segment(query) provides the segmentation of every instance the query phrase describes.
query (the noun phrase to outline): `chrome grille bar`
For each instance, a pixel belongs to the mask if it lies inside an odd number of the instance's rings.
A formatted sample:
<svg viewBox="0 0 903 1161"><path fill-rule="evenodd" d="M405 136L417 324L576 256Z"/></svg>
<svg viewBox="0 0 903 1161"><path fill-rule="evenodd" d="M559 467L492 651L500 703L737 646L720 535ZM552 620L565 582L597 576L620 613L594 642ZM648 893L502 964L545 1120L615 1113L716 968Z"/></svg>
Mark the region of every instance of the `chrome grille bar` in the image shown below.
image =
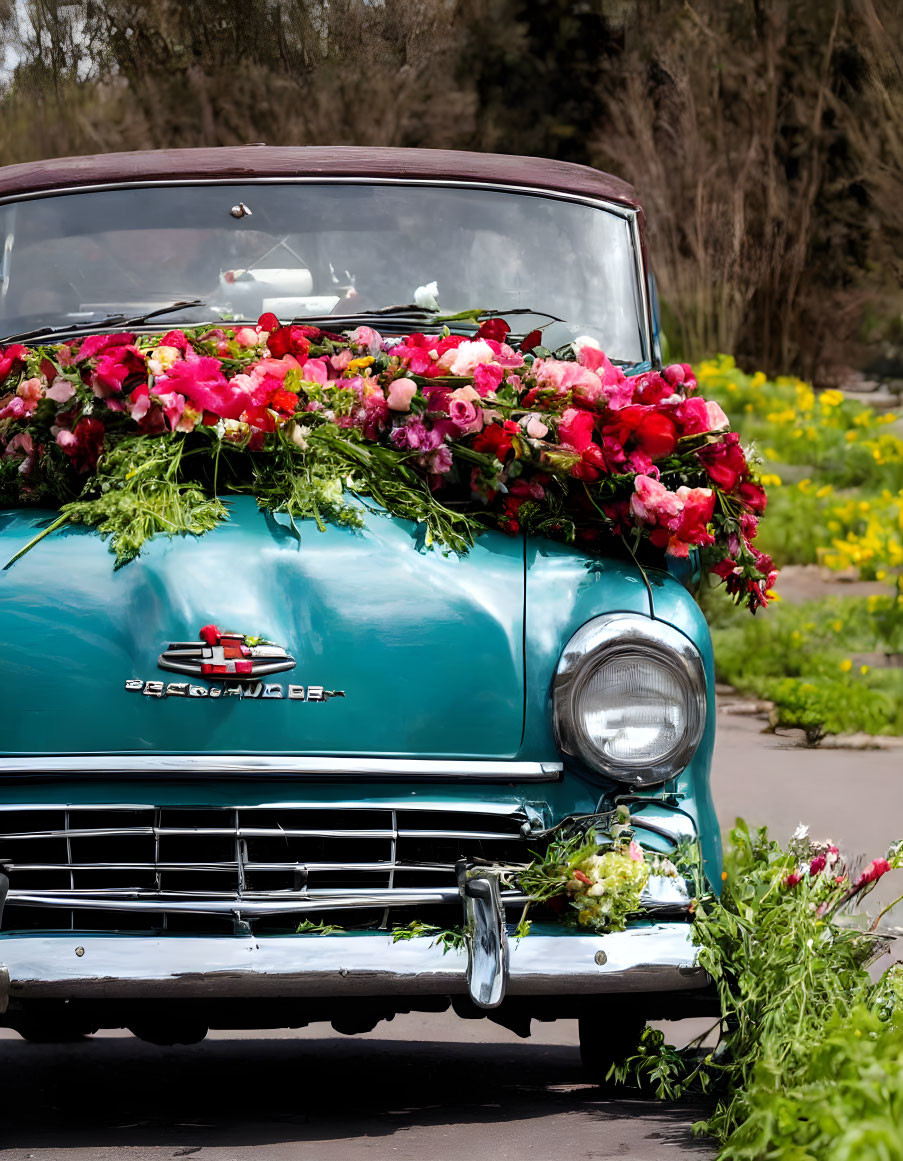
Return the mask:
<svg viewBox="0 0 903 1161"><path fill-rule="evenodd" d="M3 929L80 930L114 929L192 932L233 930L247 934L250 923L272 923L264 929L293 932L302 913L360 911L366 924L390 927L392 909L461 906L454 869L457 858L479 857L528 862L529 833L544 821L536 809L516 803L419 802L291 802L250 806L184 806L56 804L0 805L0 867L11 878ZM442 912L426 911L432 923ZM506 902L521 898L506 892Z"/></svg>

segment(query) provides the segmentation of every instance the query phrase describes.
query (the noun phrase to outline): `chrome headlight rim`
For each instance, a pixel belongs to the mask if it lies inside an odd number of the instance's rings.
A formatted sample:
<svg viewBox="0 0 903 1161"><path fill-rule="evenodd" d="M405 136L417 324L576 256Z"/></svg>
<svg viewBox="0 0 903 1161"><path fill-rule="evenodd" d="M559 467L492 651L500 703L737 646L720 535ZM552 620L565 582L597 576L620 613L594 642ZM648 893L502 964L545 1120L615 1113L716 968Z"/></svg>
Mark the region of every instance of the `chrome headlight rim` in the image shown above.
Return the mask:
<svg viewBox="0 0 903 1161"><path fill-rule="evenodd" d="M690 639L667 623L636 613L621 612L601 615L586 623L570 638L561 655L553 684L553 714L556 743L562 752L578 759L592 771L604 774L616 781L641 788L661 785L673 779L686 767L700 744L705 728L707 707L705 673L701 655ZM583 725L580 701L587 684L600 668L615 658L622 661L634 657L640 663L652 663L667 670L678 682L684 696L685 727L672 747L654 760L613 759L592 742Z"/></svg>

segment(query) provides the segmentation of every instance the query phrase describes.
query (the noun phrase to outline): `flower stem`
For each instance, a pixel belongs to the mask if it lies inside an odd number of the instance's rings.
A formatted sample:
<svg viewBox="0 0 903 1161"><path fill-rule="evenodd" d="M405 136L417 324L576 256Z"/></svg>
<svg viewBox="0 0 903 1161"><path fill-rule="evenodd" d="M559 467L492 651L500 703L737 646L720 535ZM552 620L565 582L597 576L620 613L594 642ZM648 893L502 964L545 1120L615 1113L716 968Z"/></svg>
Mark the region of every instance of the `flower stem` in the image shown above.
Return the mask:
<svg viewBox="0 0 903 1161"><path fill-rule="evenodd" d="M32 548L45 537L55 531L69 520L68 514L63 514L52 522L49 526L34 537L21 549L2 567L4 571L8 569Z"/></svg>

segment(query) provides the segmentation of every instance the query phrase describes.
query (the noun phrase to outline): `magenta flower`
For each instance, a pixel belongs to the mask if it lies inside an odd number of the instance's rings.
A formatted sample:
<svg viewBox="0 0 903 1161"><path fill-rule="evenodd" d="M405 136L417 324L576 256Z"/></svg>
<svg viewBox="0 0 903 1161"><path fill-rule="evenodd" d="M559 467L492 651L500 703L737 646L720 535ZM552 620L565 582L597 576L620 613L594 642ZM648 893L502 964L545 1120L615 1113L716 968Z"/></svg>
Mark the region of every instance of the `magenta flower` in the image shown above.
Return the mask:
<svg viewBox="0 0 903 1161"><path fill-rule="evenodd" d="M890 864L886 858L877 858L870 863L860 875L853 886L853 890L858 890L869 884L875 882L886 873L892 869Z"/></svg>
<svg viewBox="0 0 903 1161"><path fill-rule="evenodd" d="M175 363L161 379L156 381L157 393L165 394L173 391L182 396L200 411L209 411L222 418L238 419L249 402L248 394L240 388L236 389L223 374L220 361L213 356L204 356Z"/></svg>

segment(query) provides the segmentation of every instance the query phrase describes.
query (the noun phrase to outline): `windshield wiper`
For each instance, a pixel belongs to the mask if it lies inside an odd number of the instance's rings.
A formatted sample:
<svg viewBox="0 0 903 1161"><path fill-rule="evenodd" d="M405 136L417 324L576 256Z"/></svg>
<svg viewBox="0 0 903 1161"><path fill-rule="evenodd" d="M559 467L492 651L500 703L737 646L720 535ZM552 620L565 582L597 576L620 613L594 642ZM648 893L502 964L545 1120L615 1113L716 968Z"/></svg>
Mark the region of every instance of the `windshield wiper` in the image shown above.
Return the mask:
<svg viewBox="0 0 903 1161"><path fill-rule="evenodd" d="M292 319L293 324L317 326L332 330L341 330L343 324L356 326L365 325L377 328L386 321L442 327L449 323L467 324L477 330L486 318L503 317L507 315L532 315L556 322L564 321L547 312L530 308L514 308L506 310L494 310L478 309L451 314L446 314L410 304L406 305L371 309L347 315L321 315L299 316Z"/></svg>
<svg viewBox="0 0 903 1161"><path fill-rule="evenodd" d="M74 337L113 325L123 327L139 326L154 318L192 307L205 305L202 299L180 301L151 311L138 316L128 318L123 314L110 315L103 318L82 323L55 327L46 327L1 338L0 343L6 344L44 337L57 336L65 334Z"/></svg>

